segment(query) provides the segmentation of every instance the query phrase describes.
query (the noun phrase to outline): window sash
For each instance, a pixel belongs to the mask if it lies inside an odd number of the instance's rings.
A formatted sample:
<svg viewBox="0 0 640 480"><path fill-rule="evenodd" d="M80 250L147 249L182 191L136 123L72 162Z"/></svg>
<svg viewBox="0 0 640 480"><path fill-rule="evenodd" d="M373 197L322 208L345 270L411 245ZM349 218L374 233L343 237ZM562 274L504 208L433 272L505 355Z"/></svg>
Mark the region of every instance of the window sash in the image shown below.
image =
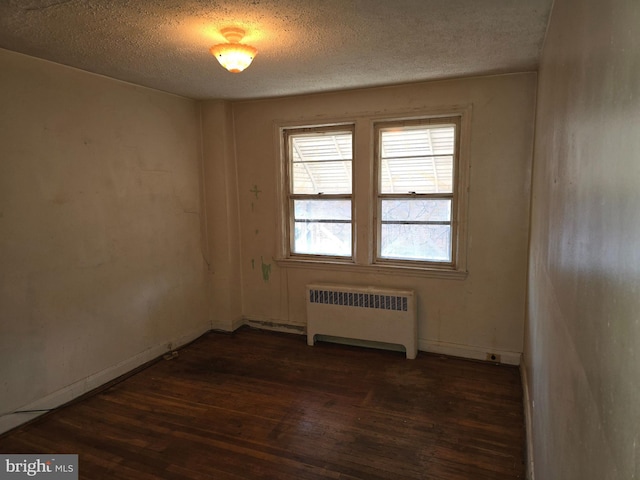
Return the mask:
<svg viewBox="0 0 640 480"><path fill-rule="evenodd" d="M453 204L452 196L393 195L391 199L386 195L380 195L378 202L378 210L380 214L380 221L378 227L379 234L378 259L387 262L428 262L441 265L451 265L453 258L453 246L452 239L453 217L451 209ZM389 200L398 202L402 206L402 202L415 203L427 200L441 204L448 217L447 219L437 219L443 216L435 215L436 220L404 219L385 219L384 210L384 202ZM441 238L444 234L447 240L445 249L441 244L443 239L431 239L431 233ZM395 238L389 238L395 229ZM415 247L422 242L422 248ZM419 234L421 238L414 238Z"/></svg>
<svg viewBox="0 0 640 480"><path fill-rule="evenodd" d="M376 199L376 210L374 214L374 263L404 264L408 265L417 264L437 268L455 268L458 237L457 227L458 189L458 171L460 132L460 117L447 117L415 120L381 122L374 125L375 157L375 176L374 195ZM422 192L390 193L387 180L384 194L383 189L384 161L399 158L430 158L434 163L436 158L451 157L450 188L445 192ZM448 153L432 151L421 151L415 156L399 154L397 149L387 157L383 157L382 138L383 132L398 132L424 129L440 129L451 126L454 128L453 148ZM412 202L430 200L449 201L449 218L392 220L383 218L383 202L392 200ZM417 231L423 232L426 238L439 227L448 227L447 251L438 248L436 241L431 247L422 246L429 249L433 253L421 256L419 249L408 247L410 235L418 236ZM393 225L399 227L395 229L401 237L395 242L401 246L395 251L402 251L405 253L392 253L386 240ZM441 228L440 236L447 234L447 228Z"/></svg>
<svg viewBox="0 0 640 480"><path fill-rule="evenodd" d="M352 173L353 161L354 126L350 124L324 127L285 129L283 133L286 156L285 181L287 201L286 209L287 223L286 221L287 256L307 258L317 257L322 259L351 260L354 254L354 208L353 195L354 181ZM317 188L316 182L307 182L307 188L300 188L295 182L294 167L306 164L311 169L316 168L320 174L326 174L329 178L337 173L344 175L340 188L335 188L325 181L326 188ZM322 204L328 202L349 202L348 217L343 213L337 218L329 214L324 217L313 212L310 218L304 218L296 214L296 201L299 205L306 201L308 206L317 205L322 212ZM322 151L318 150L316 157L306 161L299 145L293 145L296 138L311 140L310 152L313 153L313 140L315 136L322 145L322 140L335 139L335 152L327 152L328 148L326 140ZM349 149L344 138L350 136ZM327 167L335 166L334 170L327 171ZM348 241L348 249L344 246ZM328 241L334 237L334 242ZM349 228L345 233L344 227ZM309 172L310 179L313 172ZM306 191L311 193L300 193Z"/></svg>

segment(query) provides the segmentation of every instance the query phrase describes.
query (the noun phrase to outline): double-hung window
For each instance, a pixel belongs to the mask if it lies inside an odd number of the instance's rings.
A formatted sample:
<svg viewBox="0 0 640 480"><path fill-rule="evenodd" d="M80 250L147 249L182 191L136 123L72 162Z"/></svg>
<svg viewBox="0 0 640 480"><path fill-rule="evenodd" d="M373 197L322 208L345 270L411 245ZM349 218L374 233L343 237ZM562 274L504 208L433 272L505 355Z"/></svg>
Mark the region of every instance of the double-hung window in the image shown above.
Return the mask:
<svg viewBox="0 0 640 480"><path fill-rule="evenodd" d="M456 182L460 121L459 117L452 117L396 122L384 122L375 125L377 183L376 188L376 263L399 263L420 262L426 266L450 268L456 264Z"/></svg>
<svg viewBox="0 0 640 480"><path fill-rule="evenodd" d="M305 257L320 256L338 258L353 258L353 224L352 220L353 202L352 197L353 125L291 129L285 131L284 140L287 151L286 181L288 220L287 230L288 250L292 257Z"/></svg>
<svg viewBox="0 0 640 480"><path fill-rule="evenodd" d="M289 127L280 129L282 150L281 189L283 202L280 258L287 264L308 266L310 262L325 263L335 269L339 264L369 269L382 269L429 275L445 275L457 278L466 272L464 236L468 162L460 158L461 130L468 131L468 117L462 112L448 116L396 120L359 116L352 123L312 127ZM354 145L360 146L354 154Z"/></svg>

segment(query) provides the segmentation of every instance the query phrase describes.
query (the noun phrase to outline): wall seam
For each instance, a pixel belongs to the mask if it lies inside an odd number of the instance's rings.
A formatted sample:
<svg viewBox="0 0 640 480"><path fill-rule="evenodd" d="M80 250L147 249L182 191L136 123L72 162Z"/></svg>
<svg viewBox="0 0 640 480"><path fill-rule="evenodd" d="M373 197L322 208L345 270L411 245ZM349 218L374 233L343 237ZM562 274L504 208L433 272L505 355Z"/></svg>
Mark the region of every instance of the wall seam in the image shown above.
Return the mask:
<svg viewBox="0 0 640 480"><path fill-rule="evenodd" d="M233 176L235 187L235 200L234 209L237 220L240 219L240 190L237 160L237 152L234 102L229 102L230 116L231 152L231 156L233 171ZM245 315L244 306L245 306L244 291L244 273L243 264L244 256L242 236L242 229L239 220L235 225L238 244L238 256L236 263L239 273L240 305L240 318L244 319Z"/></svg>

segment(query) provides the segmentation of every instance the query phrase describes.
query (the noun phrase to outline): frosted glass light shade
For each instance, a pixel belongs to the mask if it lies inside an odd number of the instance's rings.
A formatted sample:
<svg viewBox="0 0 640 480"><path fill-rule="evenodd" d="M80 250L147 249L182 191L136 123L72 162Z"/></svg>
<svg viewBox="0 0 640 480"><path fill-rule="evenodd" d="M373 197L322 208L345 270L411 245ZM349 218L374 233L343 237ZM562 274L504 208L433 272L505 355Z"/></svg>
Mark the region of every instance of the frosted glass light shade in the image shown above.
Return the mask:
<svg viewBox="0 0 640 480"><path fill-rule="evenodd" d="M257 52L256 48L246 45L237 43L221 44L211 47L210 51L224 68L233 73L239 73L246 69L251 63Z"/></svg>
<svg viewBox="0 0 640 480"><path fill-rule="evenodd" d="M240 73L250 65L257 53L256 48L238 42L244 37L244 30L232 27L220 31L230 43L216 45L210 48L210 51L224 68L233 73Z"/></svg>

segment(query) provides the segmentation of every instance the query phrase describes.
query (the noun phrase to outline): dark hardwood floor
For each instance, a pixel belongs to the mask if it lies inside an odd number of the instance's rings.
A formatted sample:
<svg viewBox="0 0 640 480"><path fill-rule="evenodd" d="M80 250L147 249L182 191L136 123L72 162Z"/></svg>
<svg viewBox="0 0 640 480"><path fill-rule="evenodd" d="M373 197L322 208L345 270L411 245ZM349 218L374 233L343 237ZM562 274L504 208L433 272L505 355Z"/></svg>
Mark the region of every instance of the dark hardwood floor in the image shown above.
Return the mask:
<svg viewBox="0 0 640 480"><path fill-rule="evenodd" d="M81 479L367 479L455 479L492 480L524 478L524 424L519 369L419 353L417 360L406 360L403 353L358 348L319 342L314 348L306 346L306 337L244 328L233 334L210 333L183 349L173 360L163 360L107 389L0 437L0 453L78 453Z"/></svg>

